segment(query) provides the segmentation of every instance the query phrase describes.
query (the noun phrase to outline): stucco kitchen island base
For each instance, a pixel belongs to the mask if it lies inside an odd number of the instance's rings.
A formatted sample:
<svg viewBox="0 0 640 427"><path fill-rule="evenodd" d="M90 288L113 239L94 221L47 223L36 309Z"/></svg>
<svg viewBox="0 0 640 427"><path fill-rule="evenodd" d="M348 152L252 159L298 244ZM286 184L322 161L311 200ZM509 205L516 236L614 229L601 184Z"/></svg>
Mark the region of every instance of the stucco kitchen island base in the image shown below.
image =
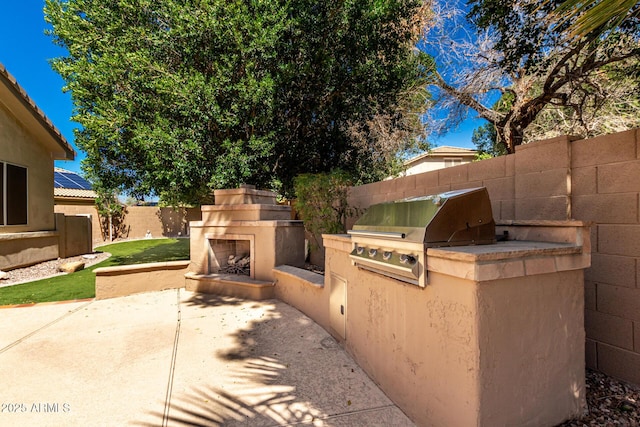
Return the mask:
<svg viewBox="0 0 640 427"><path fill-rule="evenodd" d="M498 243L494 245L427 249L428 285L424 289L358 268L351 263L348 255L352 248L350 237L342 235L323 235L326 250L325 286L322 291L329 295L329 315L316 321L327 326L363 368L411 419L423 426L552 426L581 413L585 406L584 315L583 269L589 266L590 254L588 227L574 221L565 223L509 224L510 236L539 236L548 241ZM344 329L336 331L335 310L343 313ZM337 277L345 294L336 300L334 286Z"/></svg>

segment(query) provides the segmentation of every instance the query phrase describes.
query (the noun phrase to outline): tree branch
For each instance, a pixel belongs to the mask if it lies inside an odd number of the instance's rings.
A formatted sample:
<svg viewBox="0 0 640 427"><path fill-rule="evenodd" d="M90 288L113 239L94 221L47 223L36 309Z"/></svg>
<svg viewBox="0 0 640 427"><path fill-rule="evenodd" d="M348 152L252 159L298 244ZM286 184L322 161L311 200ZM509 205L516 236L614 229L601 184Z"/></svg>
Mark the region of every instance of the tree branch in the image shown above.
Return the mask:
<svg viewBox="0 0 640 427"><path fill-rule="evenodd" d="M476 111L483 118L492 123L496 123L502 119L503 115L495 111L484 106L469 94L462 92L445 82L439 73L435 72L434 74L435 78L435 84L442 89L448 94L456 99L464 105Z"/></svg>

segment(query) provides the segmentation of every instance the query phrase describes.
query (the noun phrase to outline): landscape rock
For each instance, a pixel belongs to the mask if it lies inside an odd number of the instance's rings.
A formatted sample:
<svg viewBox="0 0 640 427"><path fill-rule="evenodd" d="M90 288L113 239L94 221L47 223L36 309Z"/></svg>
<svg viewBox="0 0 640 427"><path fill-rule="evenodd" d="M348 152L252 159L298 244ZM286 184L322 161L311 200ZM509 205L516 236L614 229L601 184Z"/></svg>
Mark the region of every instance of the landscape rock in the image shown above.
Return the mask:
<svg viewBox="0 0 640 427"><path fill-rule="evenodd" d="M0 270L0 280L5 280L9 279L9 273L5 272Z"/></svg>
<svg viewBox="0 0 640 427"><path fill-rule="evenodd" d="M65 263L59 266L58 270L62 272L71 273L84 269L86 263L82 262L78 261L79 262L71 262Z"/></svg>

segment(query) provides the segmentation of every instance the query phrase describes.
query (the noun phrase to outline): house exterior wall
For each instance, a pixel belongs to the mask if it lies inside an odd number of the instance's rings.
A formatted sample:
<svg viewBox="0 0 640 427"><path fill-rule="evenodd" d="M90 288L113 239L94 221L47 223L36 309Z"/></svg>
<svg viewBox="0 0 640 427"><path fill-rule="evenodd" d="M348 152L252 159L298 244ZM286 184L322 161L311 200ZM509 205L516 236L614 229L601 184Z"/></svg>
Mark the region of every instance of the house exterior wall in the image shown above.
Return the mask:
<svg viewBox="0 0 640 427"><path fill-rule="evenodd" d="M445 157L435 156L426 157L420 161L407 167L406 171L403 173L406 175L413 175L426 172L445 168L450 166L447 161L447 159L453 159L460 160L461 164L471 163L475 158L470 156L453 154Z"/></svg>
<svg viewBox="0 0 640 427"><path fill-rule="evenodd" d="M0 162L2 173L2 211L0 215L0 269L6 270L50 260L66 254L65 246L68 241L72 250L79 248L81 236L70 228L65 231L66 220L57 220L54 214L53 186L54 182L54 160L73 160L75 153L72 148L51 122L35 104L4 67L0 63Z"/></svg>
<svg viewBox="0 0 640 427"><path fill-rule="evenodd" d="M442 146L435 148L424 154L420 155L408 160L404 164L406 169L401 176L408 176L459 165L473 162L477 156L477 151L470 149L458 147Z"/></svg>
<svg viewBox="0 0 640 427"><path fill-rule="evenodd" d="M640 129L583 140L568 137L560 137L519 146L514 154L444 169L351 188L349 203L363 209L375 203L484 185L489 191L495 220L558 220L575 219L591 222L592 266L585 271L585 304L586 360L587 366L632 383L640 384ZM357 218L349 218L349 229Z"/></svg>
<svg viewBox="0 0 640 427"><path fill-rule="evenodd" d="M7 270L35 264L41 262L58 258L59 254L59 233L56 231L44 231L42 232L14 233L0 234L0 270Z"/></svg>
<svg viewBox="0 0 640 427"><path fill-rule="evenodd" d="M46 149L30 131L25 128L0 102L0 162L6 162L27 168L28 200L28 223L24 225L0 226L0 233L10 233L44 231L50 231L55 229L55 222L53 212L53 159L50 151Z"/></svg>
<svg viewBox="0 0 640 427"><path fill-rule="evenodd" d="M14 165L26 168L27 184L27 224L11 225L0 225L0 269L6 270L58 258L60 254L60 242L68 238L77 247L81 244L77 236L68 236L65 231L58 230L54 210L53 187L54 155L40 140L41 136L25 126L4 104L0 101L0 162Z"/></svg>

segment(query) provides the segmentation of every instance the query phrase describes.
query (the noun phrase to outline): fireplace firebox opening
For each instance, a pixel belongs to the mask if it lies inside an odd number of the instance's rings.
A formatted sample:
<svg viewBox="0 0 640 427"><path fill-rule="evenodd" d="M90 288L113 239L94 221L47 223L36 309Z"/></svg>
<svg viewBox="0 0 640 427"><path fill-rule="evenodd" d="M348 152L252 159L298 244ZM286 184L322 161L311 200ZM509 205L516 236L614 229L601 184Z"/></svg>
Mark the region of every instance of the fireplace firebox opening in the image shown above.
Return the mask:
<svg viewBox="0 0 640 427"><path fill-rule="evenodd" d="M254 251L253 236L225 235L219 236L208 236L209 248L209 274L226 274L245 275L254 278L255 274L254 267Z"/></svg>

